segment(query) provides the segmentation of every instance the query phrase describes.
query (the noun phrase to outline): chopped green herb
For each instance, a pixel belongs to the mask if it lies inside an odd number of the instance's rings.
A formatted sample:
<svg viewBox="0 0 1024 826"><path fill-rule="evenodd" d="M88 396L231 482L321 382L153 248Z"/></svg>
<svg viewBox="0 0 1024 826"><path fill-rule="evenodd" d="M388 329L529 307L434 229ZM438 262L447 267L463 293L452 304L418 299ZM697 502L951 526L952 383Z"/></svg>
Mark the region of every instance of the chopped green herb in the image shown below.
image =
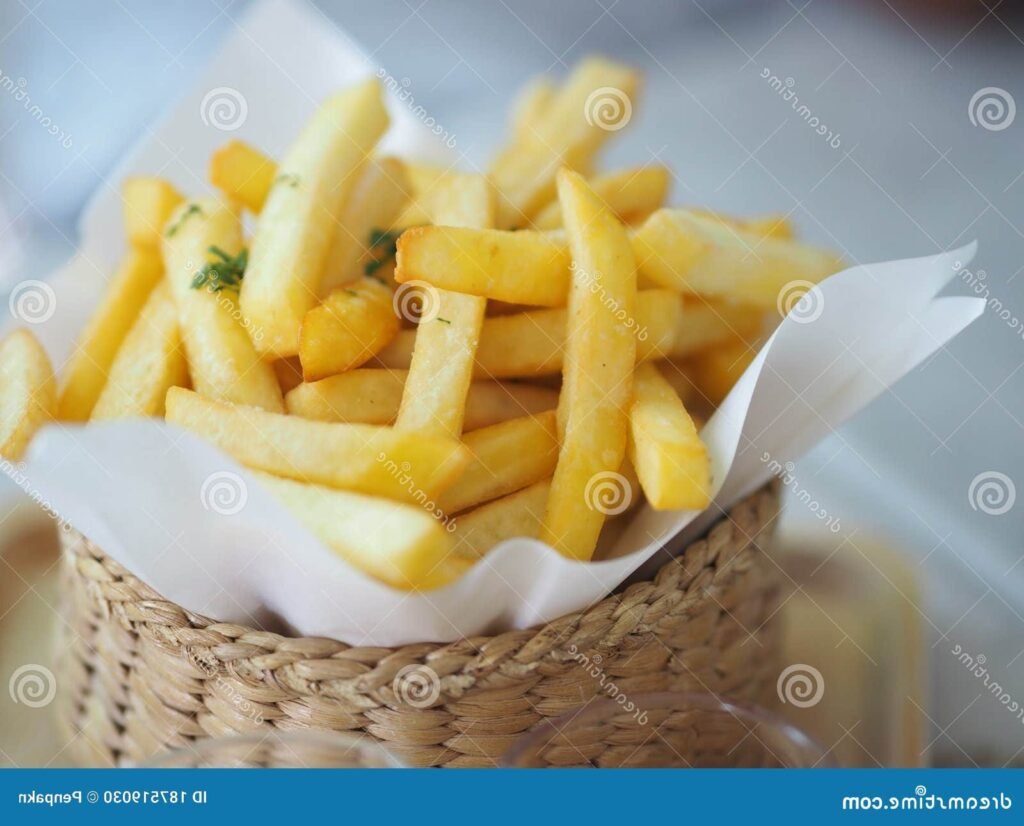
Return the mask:
<svg viewBox="0 0 1024 826"><path fill-rule="evenodd" d="M358 293L354 290L345 287L344 292L347 294L354 297L358 297Z"/></svg>
<svg viewBox="0 0 1024 826"><path fill-rule="evenodd" d="M238 288L244 276L244 272L247 265L248 250L244 248L234 258L217 246L210 246L207 251L218 259L207 263L197 272L191 283L193 289L205 288L212 292L218 292L224 289L231 289Z"/></svg>
<svg viewBox="0 0 1024 826"><path fill-rule="evenodd" d="M369 249L376 256L365 264L364 275L371 276L386 263L395 258L397 251L397 241L403 230L389 230L374 228L369 233L368 241Z"/></svg>
<svg viewBox="0 0 1024 826"><path fill-rule="evenodd" d="M441 317L437 317L436 320L446 324L450 326L452 322L449 320Z"/></svg>
<svg viewBox="0 0 1024 826"><path fill-rule="evenodd" d="M202 214L202 209L198 204L190 203L176 222L169 227L166 232L166 237L174 237L177 232L188 218L193 215Z"/></svg>
<svg viewBox="0 0 1024 826"><path fill-rule="evenodd" d="M275 178L274 183L275 185L281 183L293 188L297 187L301 181L300 176L288 173L282 173Z"/></svg>

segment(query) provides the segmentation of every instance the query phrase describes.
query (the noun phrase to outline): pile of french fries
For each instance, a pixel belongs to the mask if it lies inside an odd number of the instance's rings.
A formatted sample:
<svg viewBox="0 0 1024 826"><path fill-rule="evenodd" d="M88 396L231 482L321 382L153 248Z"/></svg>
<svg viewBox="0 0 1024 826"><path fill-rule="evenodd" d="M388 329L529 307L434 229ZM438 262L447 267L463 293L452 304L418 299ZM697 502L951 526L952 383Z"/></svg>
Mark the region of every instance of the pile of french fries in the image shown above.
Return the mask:
<svg viewBox="0 0 1024 826"><path fill-rule="evenodd" d="M612 88L635 102L641 77L631 68L597 58L580 63L560 87L537 81L516 102L510 140L484 175L376 153L390 120L376 79L346 89L325 101L279 161L236 139L213 154L208 175L215 195L189 200L162 178L130 178L122 189L128 251L63 372L59 393L44 349L23 329L0 343L0 454L14 461L43 423L161 417L204 438L242 464L325 544L370 576L401 589L431 589L451 583L507 537L535 537L577 561L592 558L603 531L643 501L657 509L703 509L709 504L710 470L698 423L723 399L779 316L779 296L788 285L816 283L842 266L836 255L795 242L785 216L737 219L694 208L665 208L671 172L657 164L595 173L598 151L614 133L587 111L595 93ZM251 239L242 231L245 211L256 218Z"/></svg>

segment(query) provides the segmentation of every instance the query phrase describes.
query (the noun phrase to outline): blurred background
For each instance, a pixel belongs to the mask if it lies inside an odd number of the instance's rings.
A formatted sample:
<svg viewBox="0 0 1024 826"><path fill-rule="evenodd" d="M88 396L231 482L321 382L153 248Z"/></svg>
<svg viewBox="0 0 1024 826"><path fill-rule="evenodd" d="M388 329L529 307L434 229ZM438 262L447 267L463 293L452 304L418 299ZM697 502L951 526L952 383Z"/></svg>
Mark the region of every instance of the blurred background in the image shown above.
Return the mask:
<svg viewBox="0 0 1024 826"><path fill-rule="evenodd" d="M648 83L629 127L609 151L606 167L657 161L675 169L674 201L743 214L786 212L807 240L840 249L852 263L924 255L979 240L972 278L953 282L950 292L983 296L990 306L982 319L798 463L793 476L843 527L834 534L800 501L789 504L782 525L784 540L821 560L803 573L809 577L839 563L831 588L857 580L856 598L843 612L824 610L801 581L794 585L806 625L859 664L862 683L883 680L922 728L921 740L941 763L1002 763L1021 759L1024 725L1008 706L1024 703L1024 503L1015 503L1017 483L1024 485L1024 219L1024 91L1024 16L1015 0L944 2L881 0L562 0L496 0L474 3L451 0L343 0L315 5L326 26L336 24L393 77L409 79L416 99L454 137L465 165L484 165L500 142L511 97L531 76L561 73L588 52L602 52L645 68ZM98 185L126 151L201 69L222 39L237 29L249 3L223 0L110 0L3 0L0 4L0 77L15 81L0 88L0 272L5 291L26 278L43 278L76 247L76 220ZM830 132L821 137L765 79L780 77ZM924 683L892 679L892 668L928 669ZM894 646L884 665L863 634ZM985 678L966 667L957 650L987 665ZM853 719L837 737L859 739Z"/></svg>

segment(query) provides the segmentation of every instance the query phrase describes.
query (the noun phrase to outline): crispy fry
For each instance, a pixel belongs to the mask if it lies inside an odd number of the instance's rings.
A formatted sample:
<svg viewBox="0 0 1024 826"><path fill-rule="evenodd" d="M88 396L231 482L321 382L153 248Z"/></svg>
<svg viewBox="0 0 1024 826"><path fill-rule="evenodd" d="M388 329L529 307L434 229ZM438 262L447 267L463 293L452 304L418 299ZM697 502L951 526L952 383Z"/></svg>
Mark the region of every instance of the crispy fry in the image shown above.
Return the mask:
<svg viewBox="0 0 1024 826"><path fill-rule="evenodd" d="M126 179L122 187L122 195L126 233L130 244L152 248L159 248L164 227L169 217L185 198L167 181L161 178L138 177Z"/></svg>
<svg viewBox="0 0 1024 826"><path fill-rule="evenodd" d="M763 237L782 239L795 239L795 230L786 216L781 214L771 214L750 218L746 218L731 216L710 210L692 207L689 211L693 214L714 220L743 232Z"/></svg>
<svg viewBox="0 0 1024 826"><path fill-rule="evenodd" d="M9 461L18 461L38 429L53 418L56 410L56 382L50 361L45 351L33 335L25 329L18 329L6 336L0 344L0 456Z"/></svg>
<svg viewBox="0 0 1024 826"><path fill-rule="evenodd" d="M684 210L663 209L653 214L633 237L633 244L637 263L644 275L662 286L715 298L731 298L766 309L776 309L781 291L794 282L805 281L815 283L842 268L842 261L831 252L810 247L788 240L760 236L737 230L717 219L700 216Z"/></svg>
<svg viewBox="0 0 1024 826"><path fill-rule="evenodd" d="M517 141L530 141L541 126L544 117L557 94L557 89L552 83L543 78L538 78L528 84L517 96L512 106L512 131Z"/></svg>
<svg viewBox="0 0 1024 826"><path fill-rule="evenodd" d="M562 371L565 348L567 311L563 309L543 309L484 319L476 358L475 377L480 378L527 378L558 374ZM623 322L635 332L637 360L644 360L664 357L673 349L677 332L685 330L685 312L677 292L655 288L637 292L635 324L625 317ZM377 361L386 368L405 369L410 363L415 331L407 330L400 332L392 342L377 354Z"/></svg>
<svg viewBox="0 0 1024 826"><path fill-rule="evenodd" d="M154 289L135 323L127 335L112 364L107 381L91 414L93 420L163 416L166 391L173 386L186 386L189 380L187 363L179 326L177 310L168 284L165 280Z"/></svg>
<svg viewBox="0 0 1024 826"><path fill-rule="evenodd" d="M527 231L514 232L442 226L409 228L398 240L396 278L397 282L423 281L438 288L521 304L544 306L560 306L565 305L568 287L569 252L564 245L542 233Z"/></svg>
<svg viewBox="0 0 1024 826"><path fill-rule="evenodd" d="M592 557L606 514L591 501L594 485L602 474L617 472L625 456L632 376L636 359L636 335L618 315L621 310L627 318L635 317L636 268L626 231L577 173L563 171L558 174L558 190L573 257L573 282L569 302L569 320L563 381L558 414L561 445L541 537L561 553L579 560Z"/></svg>
<svg viewBox="0 0 1024 826"><path fill-rule="evenodd" d="M696 296L690 296L684 299L682 321L674 342L668 353L674 358L682 358L715 345L726 343L738 338L752 345L760 339L763 327L764 311L751 306L721 301L708 301Z"/></svg>
<svg viewBox="0 0 1024 826"><path fill-rule="evenodd" d="M388 425L393 424L397 415L407 374L406 370L372 369L356 369L315 382L299 384L287 394L285 401L289 413L316 420ZM476 381L471 384L467 395L464 429L471 431L523 416L554 409L557 405L557 391L523 384L488 381Z"/></svg>
<svg viewBox="0 0 1024 826"><path fill-rule="evenodd" d="M700 395L714 406L720 405L756 355L757 351L742 341L734 341L700 351L689 358L686 363L689 373L696 384Z"/></svg>
<svg viewBox="0 0 1024 826"><path fill-rule="evenodd" d="M323 304L310 310L303 321L300 339L299 355L305 381L313 381L357 367L372 357L391 341L399 331L400 323L393 304L394 297L391 289L373 278L363 277L357 282L340 288L326 298Z"/></svg>
<svg viewBox="0 0 1024 826"><path fill-rule="evenodd" d="M197 433L245 465L280 476L338 488L378 495L404 502L421 503L435 497L456 479L470 461L470 452L457 441L399 432L393 429L367 425L320 422L214 401L182 388L171 388L166 399L166 420Z"/></svg>
<svg viewBox="0 0 1024 826"><path fill-rule="evenodd" d="M422 318L417 326L414 349L396 427L458 438L462 434L467 395L472 377L486 306L486 298L438 289L430 296L434 304L428 318ZM488 181L480 176L452 176L438 194L434 218L438 224L483 228L493 224L493 197Z"/></svg>
<svg viewBox="0 0 1024 826"><path fill-rule="evenodd" d="M517 537L537 538L540 534L551 485L550 480L545 480L460 515L455 521L456 528L454 534L456 554L473 559L480 559L500 542Z"/></svg>
<svg viewBox="0 0 1024 826"><path fill-rule="evenodd" d="M670 181L670 171L662 165L626 169L618 172L596 176L589 181L593 190L623 222L630 223L645 219L649 214L663 206L667 195ZM531 228L538 230L556 229L562 227L561 208L555 199L530 222Z"/></svg>
<svg viewBox="0 0 1024 826"><path fill-rule="evenodd" d="M111 279L98 307L77 341L75 349L65 368L58 409L59 419L66 421L87 421L106 382L107 375L122 342L163 273L163 266L159 251L148 247L132 249Z"/></svg>
<svg viewBox="0 0 1024 826"><path fill-rule="evenodd" d="M278 172L277 163L252 146L240 140L232 140L216 151L210 158L209 175L211 183L232 200L237 201L254 214L260 213Z"/></svg>
<svg viewBox="0 0 1024 826"><path fill-rule="evenodd" d="M236 290L228 283L237 276L226 258L244 265L237 257L242 249L242 230L237 206L212 199L185 204L172 218L164 240L164 258L168 280L176 306L192 383L197 391L210 398L260 407L275 412L283 411L283 398L272 365L261 360L253 343L261 335L238 310ZM223 280L218 274L222 270L230 276Z"/></svg>
<svg viewBox="0 0 1024 826"><path fill-rule="evenodd" d="M279 357L297 354L302 317L315 305L337 222L359 168L389 124L377 79L372 79L333 96L319 109L280 164L278 175L261 212L240 299L241 310L264 335L254 342L259 352Z"/></svg>
<svg viewBox="0 0 1024 826"><path fill-rule="evenodd" d="M652 364L645 364L637 367L634 377L634 394L630 414L629 455L647 500L656 510L703 510L710 503L710 463L707 449L699 438L696 428L678 395Z"/></svg>
<svg viewBox="0 0 1024 826"><path fill-rule="evenodd" d="M612 134L628 122L639 84L639 74L633 70L606 60L595 58L580 62L564 84L544 107L544 115L526 134L522 131L517 133L511 146L501 152L491 168L491 175L499 191L497 227L510 228L528 225L531 217L555 194L555 175L561 165L579 169L589 164L598 149Z"/></svg>
<svg viewBox="0 0 1024 826"><path fill-rule="evenodd" d="M419 589L437 586L437 576L451 553L452 539L440 524L422 509L351 492L344 492L255 472L258 481L314 534L346 561L372 577L400 589Z"/></svg>
<svg viewBox="0 0 1024 826"><path fill-rule="evenodd" d="M473 506L508 494L552 475L558 456L558 443L555 411L515 419L465 434L462 441L474 457L462 475L438 500L438 507L446 514L455 514Z"/></svg>
<svg viewBox="0 0 1024 826"><path fill-rule="evenodd" d="M396 157L369 159L358 174L358 179L340 213L320 288L320 294L325 296L338 287L358 280L366 268L374 234L391 230L398 215L410 197L411 187L406 177L404 165Z"/></svg>

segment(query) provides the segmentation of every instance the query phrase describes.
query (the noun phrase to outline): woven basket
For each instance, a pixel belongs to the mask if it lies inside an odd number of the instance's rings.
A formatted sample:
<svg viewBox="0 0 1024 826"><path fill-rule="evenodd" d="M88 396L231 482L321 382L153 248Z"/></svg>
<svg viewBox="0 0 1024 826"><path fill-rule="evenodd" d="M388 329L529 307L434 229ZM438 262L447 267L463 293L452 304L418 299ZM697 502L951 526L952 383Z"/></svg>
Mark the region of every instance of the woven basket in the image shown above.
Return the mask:
<svg viewBox="0 0 1024 826"><path fill-rule="evenodd" d="M777 493L769 486L743 501L680 557L664 564L653 581L635 583L581 612L564 616L545 626L441 644L424 643L394 648L353 647L326 638L295 638L204 618L165 600L74 530L63 535L67 611L58 714L70 737L71 759L82 765L136 764L163 750L187 745L198 738L264 730L310 729L362 733L381 742L408 763L420 766L494 766L517 738L544 718L559 716L598 695L675 690L706 691L764 703L774 695L778 645L776 569L761 552L777 514Z"/></svg>

